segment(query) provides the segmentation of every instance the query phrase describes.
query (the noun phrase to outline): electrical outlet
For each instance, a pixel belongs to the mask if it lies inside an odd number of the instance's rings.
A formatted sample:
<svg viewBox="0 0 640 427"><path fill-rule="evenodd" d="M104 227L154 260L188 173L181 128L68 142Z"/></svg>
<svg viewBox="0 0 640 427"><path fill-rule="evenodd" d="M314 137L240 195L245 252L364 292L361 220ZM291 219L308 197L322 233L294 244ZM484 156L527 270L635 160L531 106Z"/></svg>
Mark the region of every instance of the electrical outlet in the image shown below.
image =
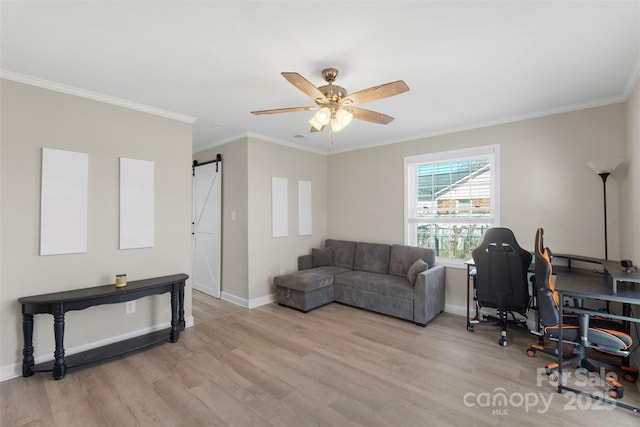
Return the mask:
<svg viewBox="0 0 640 427"><path fill-rule="evenodd" d="M126 314L130 314L135 313L136 309L136 302L135 300L133 301L126 302L125 306L125 310Z"/></svg>

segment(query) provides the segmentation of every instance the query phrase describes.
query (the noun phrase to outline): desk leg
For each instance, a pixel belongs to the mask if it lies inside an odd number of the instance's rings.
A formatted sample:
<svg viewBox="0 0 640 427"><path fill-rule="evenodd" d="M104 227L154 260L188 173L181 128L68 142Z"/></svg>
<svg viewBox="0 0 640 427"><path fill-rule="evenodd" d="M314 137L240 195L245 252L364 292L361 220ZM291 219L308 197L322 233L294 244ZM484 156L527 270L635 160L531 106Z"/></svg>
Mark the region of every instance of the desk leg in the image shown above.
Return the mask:
<svg viewBox="0 0 640 427"><path fill-rule="evenodd" d="M466 300L467 304L466 308L467 326L467 330L472 332L473 328L471 325L470 318L470 299L469 301L470 293L470 279L469 268L467 265L467 291Z"/></svg>
<svg viewBox="0 0 640 427"><path fill-rule="evenodd" d="M558 343L557 341L558 365L558 379L557 392L562 393L563 385L562 387L563 382L562 371L563 363L564 359L563 354L563 305L564 298L561 292L560 294L559 318Z"/></svg>
<svg viewBox="0 0 640 427"><path fill-rule="evenodd" d="M478 315L479 311L477 303L475 299L475 281L474 284L474 292L472 297L471 294L471 273L470 275L471 270L469 265L467 265L467 297L466 301L467 305L466 309L467 319L467 330L474 333L474 326L471 321L470 312L470 306L472 299L475 307L475 316L474 321L479 319Z"/></svg>
<svg viewBox="0 0 640 427"><path fill-rule="evenodd" d="M55 345L53 373L54 379L58 380L64 378L66 371L66 363L64 358L65 354L64 343L65 315L61 307L56 307L54 310L54 329Z"/></svg>
<svg viewBox="0 0 640 427"><path fill-rule="evenodd" d="M623 316L627 317L631 317L631 306L627 303L622 303ZM631 323L627 320L623 320L623 329L626 334L631 335ZM630 366L630 357L621 357L621 365L623 369Z"/></svg>
<svg viewBox="0 0 640 427"><path fill-rule="evenodd" d="M180 330L179 327L178 313L179 309L178 296L178 292L175 288L171 292L171 304L172 316L171 320L170 341L174 343L178 342Z"/></svg>
<svg viewBox="0 0 640 427"><path fill-rule="evenodd" d="M24 305L22 316L23 320L22 324L23 328L23 338L24 342L22 367L23 377L27 377L33 375L34 358L33 355L34 350L32 341L33 333L34 319L32 314L26 313L24 311Z"/></svg>

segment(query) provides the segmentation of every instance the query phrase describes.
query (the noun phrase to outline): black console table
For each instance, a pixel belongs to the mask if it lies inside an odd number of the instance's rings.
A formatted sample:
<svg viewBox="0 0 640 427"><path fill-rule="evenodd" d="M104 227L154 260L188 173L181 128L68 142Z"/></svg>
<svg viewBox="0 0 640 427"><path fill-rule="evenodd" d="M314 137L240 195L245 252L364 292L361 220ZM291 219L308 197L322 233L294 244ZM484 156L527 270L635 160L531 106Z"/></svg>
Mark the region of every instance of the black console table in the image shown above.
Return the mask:
<svg viewBox="0 0 640 427"><path fill-rule="evenodd" d="M78 366L104 360L135 351L166 341L167 333L170 341L174 343L178 341L180 332L185 328L184 311L184 290L187 273L128 282L127 286L118 288L114 284L19 298L18 302L22 304L22 317L24 342L22 370L25 377L41 371L52 371L54 379L63 379L68 367ZM166 293L170 291L171 311L172 309L171 326L168 330L159 331L65 357L64 343L65 313L72 310L82 310L96 305L119 303L138 299L146 296ZM49 363L34 365L34 349L32 341L33 337L34 314L53 314L54 324L55 348L53 366Z"/></svg>

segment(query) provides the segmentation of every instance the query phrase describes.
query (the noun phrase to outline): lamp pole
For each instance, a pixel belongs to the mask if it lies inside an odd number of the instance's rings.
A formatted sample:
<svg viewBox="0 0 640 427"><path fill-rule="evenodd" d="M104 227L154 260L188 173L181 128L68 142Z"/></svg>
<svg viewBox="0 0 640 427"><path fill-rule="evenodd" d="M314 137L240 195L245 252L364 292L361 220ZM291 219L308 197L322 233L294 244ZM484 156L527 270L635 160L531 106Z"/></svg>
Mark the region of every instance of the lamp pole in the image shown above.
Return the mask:
<svg viewBox="0 0 640 427"><path fill-rule="evenodd" d="M601 177L603 184L603 194L604 216L604 232L605 254L605 260L608 260L608 248L607 225L607 214L606 181L610 173L608 172L604 172L597 174Z"/></svg>
<svg viewBox="0 0 640 427"><path fill-rule="evenodd" d="M608 247L607 224L607 208L606 185L606 181L608 177L618 166L622 161L622 159L608 159L604 160L598 160L587 162L587 165L597 174L601 177L603 184L603 196L604 218L604 232L605 254L605 260L608 260Z"/></svg>

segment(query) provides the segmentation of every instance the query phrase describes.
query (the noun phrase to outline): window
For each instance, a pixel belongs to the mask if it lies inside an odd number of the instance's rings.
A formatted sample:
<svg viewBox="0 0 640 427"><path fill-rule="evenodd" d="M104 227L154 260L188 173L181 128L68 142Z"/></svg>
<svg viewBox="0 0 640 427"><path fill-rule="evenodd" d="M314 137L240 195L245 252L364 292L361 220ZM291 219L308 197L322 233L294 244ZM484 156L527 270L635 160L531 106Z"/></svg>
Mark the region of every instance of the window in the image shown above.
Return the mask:
<svg viewBox="0 0 640 427"><path fill-rule="evenodd" d="M490 227L499 225L499 145L488 146L405 157L405 244L434 248L438 257L453 261L470 259L472 250L479 245L486 230Z"/></svg>

